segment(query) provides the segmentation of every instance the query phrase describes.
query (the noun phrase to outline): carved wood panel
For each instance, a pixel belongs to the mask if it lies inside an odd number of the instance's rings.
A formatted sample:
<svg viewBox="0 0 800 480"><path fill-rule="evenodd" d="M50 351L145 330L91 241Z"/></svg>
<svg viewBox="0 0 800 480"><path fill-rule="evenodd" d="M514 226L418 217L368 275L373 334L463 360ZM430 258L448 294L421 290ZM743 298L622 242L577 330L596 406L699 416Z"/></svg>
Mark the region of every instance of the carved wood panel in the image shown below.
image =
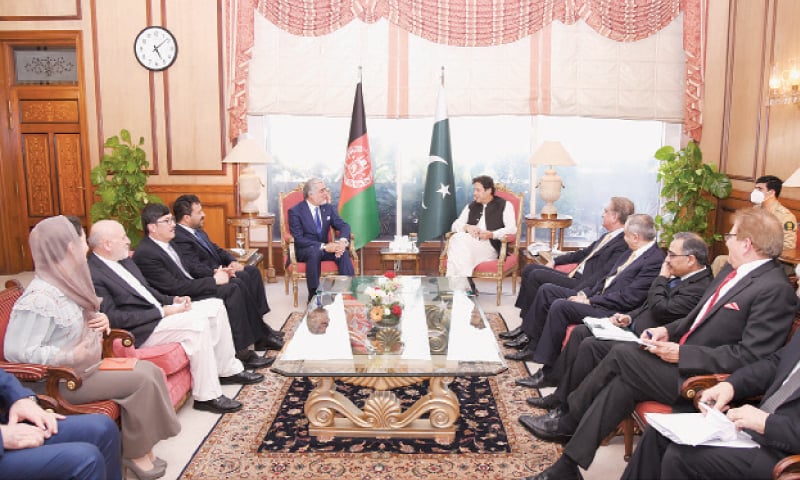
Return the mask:
<svg viewBox="0 0 800 480"><path fill-rule="evenodd" d="M23 156L28 208L28 216L33 217L47 217L55 214L55 209L52 180L53 174L50 156L49 139L47 134L23 134Z"/></svg>
<svg viewBox="0 0 800 480"><path fill-rule="evenodd" d="M20 108L21 123L75 123L79 122L78 105L77 100L23 100L19 102Z"/></svg>
<svg viewBox="0 0 800 480"><path fill-rule="evenodd" d="M79 134L56 134L54 141L54 151L58 183L58 195L60 203L60 214L83 217L86 213L83 179L83 163L81 157L81 138Z"/></svg>

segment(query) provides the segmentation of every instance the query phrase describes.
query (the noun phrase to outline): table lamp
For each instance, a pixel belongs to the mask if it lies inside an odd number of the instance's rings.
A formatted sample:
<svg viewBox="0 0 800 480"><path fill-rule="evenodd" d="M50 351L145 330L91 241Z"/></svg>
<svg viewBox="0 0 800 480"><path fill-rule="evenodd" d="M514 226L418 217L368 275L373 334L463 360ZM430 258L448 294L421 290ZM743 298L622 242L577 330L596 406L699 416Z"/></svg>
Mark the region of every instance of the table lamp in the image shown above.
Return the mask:
<svg viewBox="0 0 800 480"><path fill-rule="evenodd" d="M272 162L272 158L261 145L253 139L245 138L240 138L236 145L223 160L223 163L230 164L239 164L244 166L239 171L238 186L238 192L241 205L241 212L247 214L258 213L258 207L256 201L260 196L263 188L266 194L266 187L252 165L259 164L267 164Z"/></svg>
<svg viewBox="0 0 800 480"><path fill-rule="evenodd" d="M575 162L560 142L554 141L544 141L529 159L529 162L534 168L539 165L546 165L550 166L545 171L544 175L536 186L542 199L546 202L540 213L542 218L557 218L557 209L553 203L559 199L561 194L561 190L564 186L561 179L553 168L555 166L574 166Z"/></svg>
<svg viewBox="0 0 800 480"><path fill-rule="evenodd" d="M788 179L783 182L782 187L800 187L800 168L798 168Z"/></svg>

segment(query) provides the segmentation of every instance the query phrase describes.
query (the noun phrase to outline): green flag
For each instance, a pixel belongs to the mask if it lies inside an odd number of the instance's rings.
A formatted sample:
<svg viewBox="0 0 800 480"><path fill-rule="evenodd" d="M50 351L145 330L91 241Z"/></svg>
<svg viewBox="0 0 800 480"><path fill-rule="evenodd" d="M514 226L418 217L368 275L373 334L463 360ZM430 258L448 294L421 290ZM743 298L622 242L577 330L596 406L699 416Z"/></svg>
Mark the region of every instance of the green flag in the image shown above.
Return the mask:
<svg viewBox="0 0 800 480"><path fill-rule="evenodd" d="M362 93L362 86L359 81L356 88L348 145L338 209L341 217L350 225L352 232L355 236L355 248L359 249L378 236L380 227L377 202L373 178Z"/></svg>
<svg viewBox="0 0 800 480"><path fill-rule="evenodd" d="M449 125L444 88L441 87L439 94L435 120L432 137L421 212L419 222L418 241L423 242L438 237L450 230L452 223L457 217L456 210L454 177L450 141Z"/></svg>

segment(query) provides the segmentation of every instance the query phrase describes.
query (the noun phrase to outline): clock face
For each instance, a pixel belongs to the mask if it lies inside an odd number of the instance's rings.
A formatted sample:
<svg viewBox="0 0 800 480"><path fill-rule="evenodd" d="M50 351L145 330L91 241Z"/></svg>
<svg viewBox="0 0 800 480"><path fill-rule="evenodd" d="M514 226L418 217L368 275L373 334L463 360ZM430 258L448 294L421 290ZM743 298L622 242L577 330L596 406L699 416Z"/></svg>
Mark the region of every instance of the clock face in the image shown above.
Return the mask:
<svg viewBox="0 0 800 480"><path fill-rule="evenodd" d="M176 40L172 33L163 27L153 26L144 29L137 35L134 44L134 52L137 59L142 66L153 71L160 71L165 69L173 64L177 56L178 48Z"/></svg>

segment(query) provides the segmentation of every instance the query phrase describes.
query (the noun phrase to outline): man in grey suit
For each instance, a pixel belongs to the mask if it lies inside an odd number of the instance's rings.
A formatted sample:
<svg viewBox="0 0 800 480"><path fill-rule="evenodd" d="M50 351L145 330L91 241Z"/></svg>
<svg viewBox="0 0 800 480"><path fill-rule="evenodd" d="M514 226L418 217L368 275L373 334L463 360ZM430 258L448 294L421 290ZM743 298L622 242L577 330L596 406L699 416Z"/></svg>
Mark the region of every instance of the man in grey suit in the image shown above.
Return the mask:
<svg viewBox="0 0 800 480"><path fill-rule="evenodd" d="M580 479L578 466L588 469L602 440L642 401L652 400L673 406L680 401L679 386L683 379L696 374L732 371L772 354L783 345L796 311L797 297L776 257L782 252L782 227L774 216L760 209L737 210L731 232L725 235L730 265L719 274L697 306L689 315L664 326L646 330L640 338L650 344L644 349L633 343L616 346L570 396L565 409L557 409L545 415L519 420L537 436L546 440L567 442L562 455L554 465L532 479Z"/></svg>

